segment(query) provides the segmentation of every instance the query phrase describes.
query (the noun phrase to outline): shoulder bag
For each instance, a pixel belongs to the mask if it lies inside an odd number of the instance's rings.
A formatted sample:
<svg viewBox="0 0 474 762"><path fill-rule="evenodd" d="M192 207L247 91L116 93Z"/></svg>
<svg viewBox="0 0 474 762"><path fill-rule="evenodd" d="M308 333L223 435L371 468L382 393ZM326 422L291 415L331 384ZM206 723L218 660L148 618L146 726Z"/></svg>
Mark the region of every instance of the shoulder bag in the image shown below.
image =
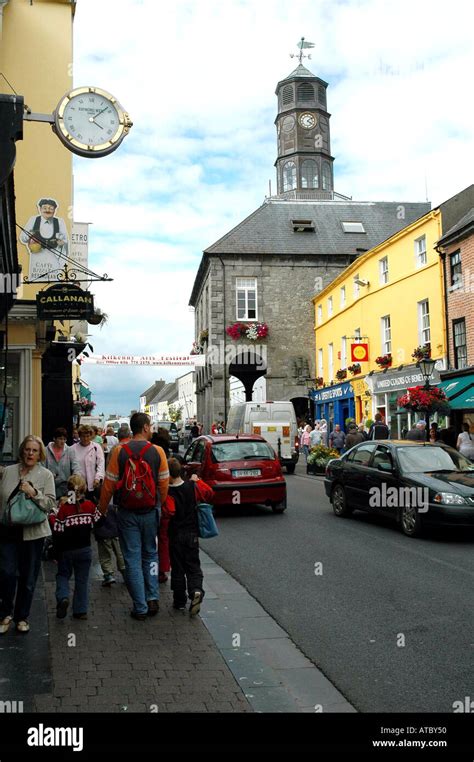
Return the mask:
<svg viewBox="0 0 474 762"><path fill-rule="evenodd" d="M20 491L21 481L20 481L9 497L4 511L2 517L2 524L7 526L30 525L39 524L46 520L47 514L38 507L33 500L27 497L23 491Z"/></svg>

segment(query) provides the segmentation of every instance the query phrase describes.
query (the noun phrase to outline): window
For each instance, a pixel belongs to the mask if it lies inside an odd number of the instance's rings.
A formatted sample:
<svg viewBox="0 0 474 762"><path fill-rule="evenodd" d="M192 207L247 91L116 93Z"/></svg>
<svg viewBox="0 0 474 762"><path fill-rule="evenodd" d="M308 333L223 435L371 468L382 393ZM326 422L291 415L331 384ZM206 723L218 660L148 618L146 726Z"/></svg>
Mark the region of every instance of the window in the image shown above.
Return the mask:
<svg viewBox="0 0 474 762"><path fill-rule="evenodd" d="M349 221L345 222L341 222L344 233L366 233L363 223L359 222L352 222Z"/></svg>
<svg viewBox="0 0 474 762"><path fill-rule="evenodd" d="M464 318L457 320L453 320L453 337L455 360L455 367L459 369L464 368L468 366L467 357L466 325Z"/></svg>
<svg viewBox="0 0 474 762"><path fill-rule="evenodd" d="M453 289L458 288L462 286L462 271L461 254L459 250L449 255L450 257L451 287L452 285Z"/></svg>
<svg viewBox="0 0 474 762"><path fill-rule="evenodd" d="M340 304L341 308L345 306L346 300L346 291L345 287L341 287L340 292Z"/></svg>
<svg viewBox="0 0 474 762"><path fill-rule="evenodd" d="M354 289L353 293L354 295L354 299L358 297L360 293L360 287L358 282L357 282L360 278L360 276L358 272L354 277Z"/></svg>
<svg viewBox="0 0 474 762"><path fill-rule="evenodd" d="M310 101L314 100L314 90L313 86L309 83L303 83L297 86L297 99L301 101Z"/></svg>
<svg viewBox="0 0 474 762"><path fill-rule="evenodd" d="M430 300L424 300L418 303L418 316L419 336L420 344L423 345L430 343L431 339L430 330L429 301Z"/></svg>
<svg viewBox="0 0 474 762"><path fill-rule="evenodd" d="M425 265L427 263L426 242L426 238L427 237L423 236L415 240L415 250L416 262L418 267Z"/></svg>
<svg viewBox="0 0 474 762"><path fill-rule="evenodd" d="M383 470L388 470L393 471L393 466L392 457L389 451L386 447L379 446L376 451L372 463L372 468L378 469L379 465L386 468Z"/></svg>
<svg viewBox="0 0 474 762"><path fill-rule="evenodd" d="M297 187L297 174L296 165L293 161L288 161L283 167L283 188L284 192L293 189Z"/></svg>
<svg viewBox="0 0 474 762"><path fill-rule="evenodd" d="M319 347L318 354L318 371L320 376L323 377L324 373L323 358L323 349Z"/></svg>
<svg viewBox="0 0 474 762"><path fill-rule="evenodd" d="M328 162L323 162L322 167L322 190L331 190L331 171L330 166Z"/></svg>
<svg viewBox="0 0 474 762"><path fill-rule="evenodd" d="M347 340L345 335L341 339L341 369L345 369L347 366Z"/></svg>
<svg viewBox="0 0 474 762"><path fill-rule="evenodd" d="M383 257L379 262L379 278L380 284L384 284L388 283L389 278L388 267L388 257Z"/></svg>
<svg viewBox="0 0 474 762"><path fill-rule="evenodd" d="M333 349L333 345L332 343L328 345L328 367L329 379L333 380L334 372L334 364Z"/></svg>
<svg viewBox="0 0 474 762"><path fill-rule="evenodd" d="M333 299L332 297L328 297L328 316L331 316L333 313Z"/></svg>
<svg viewBox="0 0 474 762"><path fill-rule="evenodd" d="M318 167L316 162L312 160L306 160L302 162L301 169L301 188L319 188L319 180Z"/></svg>
<svg viewBox="0 0 474 762"><path fill-rule="evenodd" d="M311 220L291 220L292 224L293 232L315 232L315 227L314 222Z"/></svg>
<svg viewBox="0 0 474 762"><path fill-rule="evenodd" d="M236 314L237 320L257 320L257 282L255 278L236 278L236 295L237 307Z"/></svg>
<svg viewBox="0 0 474 762"><path fill-rule="evenodd" d="M358 464L363 466L367 466L369 462L373 452L376 446L375 444L363 444L348 455L347 460L348 461L354 464Z"/></svg>
<svg viewBox="0 0 474 762"><path fill-rule="evenodd" d="M317 311L318 313L318 322L319 324L322 323L323 318L322 313L322 305L318 305Z"/></svg>
<svg viewBox="0 0 474 762"><path fill-rule="evenodd" d="M382 345L382 354L387 354L391 353L391 325L390 314L381 318Z"/></svg>

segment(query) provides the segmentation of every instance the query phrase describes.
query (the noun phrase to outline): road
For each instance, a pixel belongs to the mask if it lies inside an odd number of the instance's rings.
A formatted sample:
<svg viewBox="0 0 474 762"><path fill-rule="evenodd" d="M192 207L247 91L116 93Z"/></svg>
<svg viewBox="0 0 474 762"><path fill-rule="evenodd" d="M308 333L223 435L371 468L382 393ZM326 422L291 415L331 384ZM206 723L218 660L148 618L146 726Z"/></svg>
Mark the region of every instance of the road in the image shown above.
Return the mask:
<svg viewBox="0 0 474 762"><path fill-rule="evenodd" d="M203 549L242 584L284 629L303 652L312 660L360 712L453 712L453 702L473 696L474 633L473 629L474 535L459 532L447 534L433 533L426 539L408 539L389 520L357 512L349 520L335 517L324 491L322 478L293 475L287 476L289 507L284 515L274 515L269 508L232 506L218 511L219 537L202 542Z"/></svg>

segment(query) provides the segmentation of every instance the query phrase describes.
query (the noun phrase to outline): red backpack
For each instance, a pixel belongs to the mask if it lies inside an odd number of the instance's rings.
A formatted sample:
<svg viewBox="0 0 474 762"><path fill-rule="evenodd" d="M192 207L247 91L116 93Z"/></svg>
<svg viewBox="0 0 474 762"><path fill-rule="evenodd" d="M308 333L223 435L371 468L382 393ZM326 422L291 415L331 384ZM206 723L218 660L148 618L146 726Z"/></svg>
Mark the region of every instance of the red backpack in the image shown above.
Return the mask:
<svg viewBox="0 0 474 762"><path fill-rule="evenodd" d="M123 475L117 486L120 491L120 506L132 510L152 508L156 505L156 484L150 464L146 461L143 456L153 445L148 441L141 450L135 454L125 443L122 446L128 457L124 467Z"/></svg>

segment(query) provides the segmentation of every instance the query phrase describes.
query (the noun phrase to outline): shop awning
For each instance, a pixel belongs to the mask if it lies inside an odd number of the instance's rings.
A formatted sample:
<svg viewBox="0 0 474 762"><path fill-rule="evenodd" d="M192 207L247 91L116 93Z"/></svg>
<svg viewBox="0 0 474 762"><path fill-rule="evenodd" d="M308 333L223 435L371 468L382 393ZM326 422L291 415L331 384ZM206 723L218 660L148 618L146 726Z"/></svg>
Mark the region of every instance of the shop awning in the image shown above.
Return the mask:
<svg viewBox="0 0 474 762"><path fill-rule="evenodd" d="M440 384L448 399L450 407L455 410L474 408L474 373L461 377L443 380Z"/></svg>

